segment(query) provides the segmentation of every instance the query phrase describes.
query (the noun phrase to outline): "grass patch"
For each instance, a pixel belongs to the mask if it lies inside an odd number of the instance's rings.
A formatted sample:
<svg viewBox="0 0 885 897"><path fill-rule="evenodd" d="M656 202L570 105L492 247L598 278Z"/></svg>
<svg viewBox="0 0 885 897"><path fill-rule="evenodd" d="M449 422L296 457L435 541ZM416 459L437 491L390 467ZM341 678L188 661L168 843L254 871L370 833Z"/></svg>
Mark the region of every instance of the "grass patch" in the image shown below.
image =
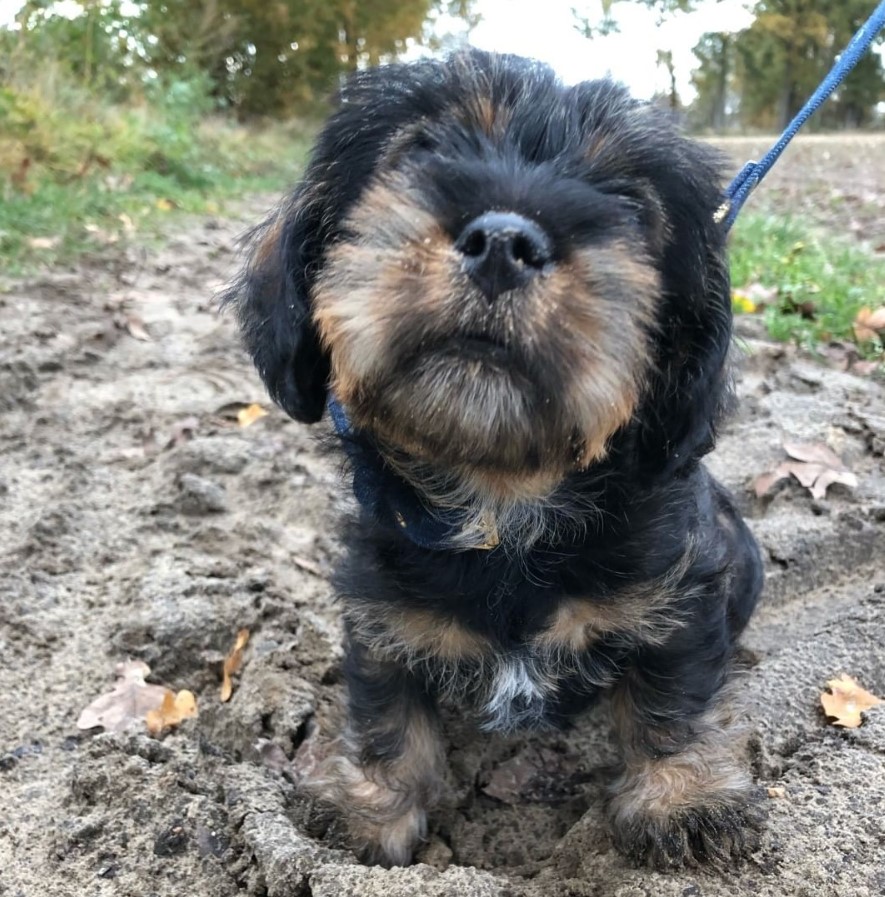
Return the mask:
<svg viewBox="0 0 885 897"><path fill-rule="evenodd" d="M793 342L813 350L818 344L836 340L855 340L853 325L859 311L865 307L874 309L885 304L885 262L844 239L816 233L790 218L747 214L737 221L730 249L732 282L737 294L735 306L737 312L747 311L747 302L743 298L766 297L761 312L769 332L774 339ZM882 355L881 339L877 342L863 342L858 347L869 358Z"/></svg>
<svg viewBox="0 0 885 897"><path fill-rule="evenodd" d="M163 222L176 213L222 214L225 201L258 192L277 191L294 182L301 167L314 129L311 125L291 123L250 128L211 113L200 95L201 85L181 82L128 105L113 105L64 81L37 80L15 87L0 87L0 168L12 174L0 186L0 270L7 274L22 274L39 267L68 262L84 252L130 238L149 239L159 232Z"/></svg>

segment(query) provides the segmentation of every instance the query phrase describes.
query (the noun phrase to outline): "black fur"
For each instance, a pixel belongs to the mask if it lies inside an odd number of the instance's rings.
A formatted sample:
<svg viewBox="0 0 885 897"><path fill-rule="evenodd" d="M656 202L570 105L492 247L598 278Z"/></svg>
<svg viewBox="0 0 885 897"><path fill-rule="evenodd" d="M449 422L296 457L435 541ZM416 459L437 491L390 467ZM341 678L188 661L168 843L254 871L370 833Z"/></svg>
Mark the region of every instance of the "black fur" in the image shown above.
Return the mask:
<svg viewBox="0 0 885 897"><path fill-rule="evenodd" d="M573 525L552 530L520 549L433 551L416 546L399 530L380 525L366 514L347 530L347 556L336 579L349 623L348 685L357 763L389 766L401 751L410 704L432 715L435 695L480 703L491 658L537 663L532 646L564 600L575 599L606 607L676 569L681 571L665 613L682 622L658 640L630 625L606 632L557 672L558 686L535 705L515 697L510 718L524 725L563 725L601 692L618 684L628 690L639 734L630 748L651 759L677 755L698 737L696 722L720 700L737 641L759 597L762 579L758 549L729 497L699 462L714 444L717 423L730 400L726 361L731 335L730 293L723 232L713 219L721 200L718 158L710 149L682 138L664 113L632 100L622 88L605 80L564 88L547 68L524 60L473 53L453 61L395 65L356 74L343 89L338 107L319 136L299 189L274 219L256 232L253 260L230 291L250 351L270 393L292 417L310 423L320 418L327 395L331 365L311 316L312 292L331 248L347 238L347 219L382 166L411 165L427 181L422 197L445 233L454 240L468 221L492 208L529 215L543 226L553 242L555 262L579 248L617 237L642 247L661 277L662 290L648 335L650 356L648 379L631 420L611 436L606 456L565 475L555 490ZM752 814L735 805L687 808L673 819L636 819L616 830L617 845L640 860L656 856L664 866L717 855L735 852ZM397 609L429 612L459 625L488 645L488 656L455 662L426 653L379 665L372 658L374 621ZM506 113L500 136L451 122L450 112L478 94ZM525 362L536 395L558 395L567 373L552 359ZM612 145L587 153L588 134ZM525 458L527 471L543 464L543 457ZM371 432L356 435L375 451Z"/></svg>

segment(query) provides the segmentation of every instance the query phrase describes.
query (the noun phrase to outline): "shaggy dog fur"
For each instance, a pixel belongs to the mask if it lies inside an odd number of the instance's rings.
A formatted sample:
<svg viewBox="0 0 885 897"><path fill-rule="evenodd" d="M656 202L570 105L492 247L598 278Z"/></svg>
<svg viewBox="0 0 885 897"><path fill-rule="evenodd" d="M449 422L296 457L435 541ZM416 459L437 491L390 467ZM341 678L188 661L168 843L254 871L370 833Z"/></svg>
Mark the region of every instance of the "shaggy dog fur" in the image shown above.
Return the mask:
<svg viewBox="0 0 885 897"><path fill-rule="evenodd" d="M382 67L352 76L316 144L301 185L252 236L250 260L226 297L236 308L246 344L272 397L299 422L317 422L330 401L358 481L362 512L346 533L347 556L336 578L346 624L349 721L342 751L326 768L320 791L339 806L366 858L397 864L409 862L440 788L444 759L438 707L453 703L486 730L561 727L603 693L608 693L623 763L609 785L608 813L616 845L635 860L666 868L707 859L729 861L750 849L759 818L744 760L740 721L728 683L736 642L758 599L762 579L758 550L730 497L701 464L729 395L730 293L723 232L714 219L721 200L719 161L711 150L681 136L666 114L606 80L564 87L548 68L525 59L470 51L439 61ZM429 523L445 522L443 537L415 537Z"/></svg>

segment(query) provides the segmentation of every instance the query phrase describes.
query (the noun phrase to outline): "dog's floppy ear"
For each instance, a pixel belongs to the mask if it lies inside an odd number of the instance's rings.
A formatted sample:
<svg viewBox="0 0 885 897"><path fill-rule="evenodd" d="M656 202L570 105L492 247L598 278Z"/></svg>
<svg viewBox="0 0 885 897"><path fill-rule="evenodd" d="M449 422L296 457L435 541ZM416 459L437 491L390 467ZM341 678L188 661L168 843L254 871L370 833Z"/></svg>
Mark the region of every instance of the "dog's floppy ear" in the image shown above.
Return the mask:
<svg viewBox="0 0 885 897"><path fill-rule="evenodd" d="M679 163L657 173L655 180L669 218L669 238L661 259L663 290L652 387L641 416L643 423L641 439L646 452L656 459L654 467L670 471L692 464L714 446L717 424L730 403L731 389L727 360L731 339L731 296L724 231L715 220L715 212L721 202L719 157L705 148L680 140L669 155Z"/></svg>
<svg viewBox="0 0 885 897"><path fill-rule="evenodd" d="M249 256L243 271L222 296L222 303L235 307L246 346L272 398L294 419L310 423L320 419L326 400L330 368L329 359L320 342L312 320L310 304L311 288L323 265L325 249L336 240L343 219L368 184L384 147L395 129L430 109L425 95L412 89L414 83L433 79L438 63L392 65L353 74L338 95L337 108L318 136L302 182L288 202L248 236Z"/></svg>
<svg viewBox="0 0 885 897"><path fill-rule="evenodd" d="M222 296L222 302L235 308L244 342L271 397L292 417L302 422L313 423L320 419L326 401L329 361L321 346L311 318L309 296L311 271L317 267L322 251L323 208L306 180L279 210L247 236L248 256L243 270Z"/></svg>

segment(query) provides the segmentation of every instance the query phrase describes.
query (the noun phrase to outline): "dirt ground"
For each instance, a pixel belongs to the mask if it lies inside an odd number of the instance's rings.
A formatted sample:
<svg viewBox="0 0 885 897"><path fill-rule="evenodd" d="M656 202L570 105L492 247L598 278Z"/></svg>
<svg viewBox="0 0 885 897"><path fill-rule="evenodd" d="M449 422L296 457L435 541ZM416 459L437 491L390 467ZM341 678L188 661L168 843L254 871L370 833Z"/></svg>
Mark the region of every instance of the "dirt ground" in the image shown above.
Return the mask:
<svg viewBox="0 0 885 897"><path fill-rule="evenodd" d="M731 874L697 870L668 876L631 868L614 852L601 815L602 782L612 754L604 712L593 713L568 734L553 738L478 738L452 725L450 790L417 865L392 871L361 866L343 847L337 821L297 791L297 770L318 739L335 733L340 695L340 633L327 576L337 551L335 520L345 503L335 469L306 430L276 411L244 429L218 411L230 403L266 401L257 377L237 345L232 320L216 316L209 297L233 265L235 236L270 200L244 206L235 220L195 220L155 250L114 247L73 267L2 285L0 306L0 893L5 897L221 897L241 893L258 897L717 897L876 897L885 894L885 706L872 711L857 731L827 727L817 701L825 681L844 671L885 696L885 388L876 380L840 373L764 339L752 321L741 322L740 407L709 464L737 495L767 556L767 596L744 641L750 668L743 685L753 734L750 761L770 814L759 852ZM76 729L79 711L112 685L115 665L129 656L148 662L155 682L196 692L200 715L161 741L138 731L105 735ZM885 152L837 142L825 158L812 140L799 148L814 164L819 190L809 213L824 221L833 191L861 177L876 201L842 200L836 229L861 220L864 241L882 231ZM751 478L782 461L784 439L827 442L860 478L856 490L835 486L819 501L791 482L763 503L747 490ZM242 626L253 631L243 671L230 704L219 702L220 660ZM787 163L764 202L791 197L801 213L807 200L794 181L803 163Z"/></svg>

